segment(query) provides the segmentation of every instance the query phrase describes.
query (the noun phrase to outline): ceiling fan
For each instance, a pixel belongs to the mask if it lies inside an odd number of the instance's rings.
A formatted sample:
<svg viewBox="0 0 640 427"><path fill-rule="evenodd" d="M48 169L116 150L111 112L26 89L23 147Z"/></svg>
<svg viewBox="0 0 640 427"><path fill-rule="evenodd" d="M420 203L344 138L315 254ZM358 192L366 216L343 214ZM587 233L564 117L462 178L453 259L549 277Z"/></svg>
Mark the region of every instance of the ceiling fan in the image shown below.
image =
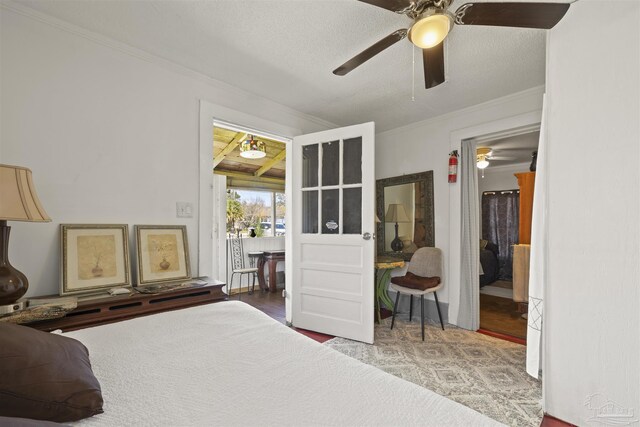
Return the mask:
<svg viewBox="0 0 640 427"><path fill-rule="evenodd" d="M569 3L535 3L507 2L465 3L452 13L448 9L453 0L358 0L365 3L383 8L399 14L404 14L415 22L407 29L399 29L363 51L334 70L333 74L341 76L345 75L376 55L406 37L416 46L423 50L423 62L426 89L437 86L445 81L444 56L444 40L454 24L459 25L476 25L550 29L562 19L569 7Z"/></svg>
<svg viewBox="0 0 640 427"><path fill-rule="evenodd" d="M486 147L478 147L476 151L477 151L477 167L480 169L484 169L489 166L489 161L491 154L492 156L492 151L490 148Z"/></svg>
<svg viewBox="0 0 640 427"><path fill-rule="evenodd" d="M511 148L507 147L500 147L496 146L488 147L481 146L477 148L477 166L479 169L483 169L489 166L490 161L513 161L523 157L523 155L531 155L536 152L536 148L526 147L515 147Z"/></svg>

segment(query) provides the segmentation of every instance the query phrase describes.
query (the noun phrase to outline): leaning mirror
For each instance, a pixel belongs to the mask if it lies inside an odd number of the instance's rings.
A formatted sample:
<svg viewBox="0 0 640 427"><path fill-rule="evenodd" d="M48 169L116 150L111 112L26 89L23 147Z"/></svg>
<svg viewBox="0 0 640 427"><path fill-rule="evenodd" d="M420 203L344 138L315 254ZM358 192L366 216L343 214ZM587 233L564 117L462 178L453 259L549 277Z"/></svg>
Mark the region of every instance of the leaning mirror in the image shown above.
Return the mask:
<svg viewBox="0 0 640 427"><path fill-rule="evenodd" d="M379 221L377 225L377 254L382 255L396 256L408 261L418 248L435 245L434 233L433 184L433 171L425 172L377 180L376 190L377 208L377 217Z"/></svg>

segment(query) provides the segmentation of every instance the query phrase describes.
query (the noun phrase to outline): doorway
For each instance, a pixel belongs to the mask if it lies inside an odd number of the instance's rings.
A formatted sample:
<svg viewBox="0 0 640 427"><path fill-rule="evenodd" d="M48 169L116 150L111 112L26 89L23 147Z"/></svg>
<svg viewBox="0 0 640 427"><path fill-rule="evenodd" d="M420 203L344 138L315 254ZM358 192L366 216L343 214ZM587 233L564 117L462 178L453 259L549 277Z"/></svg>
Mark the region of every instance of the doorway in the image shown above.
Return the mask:
<svg viewBox="0 0 640 427"><path fill-rule="evenodd" d="M216 201L212 219L218 231L214 244L218 249L218 275L225 278L229 298L247 301L249 296L253 305L275 314L282 322L285 318L285 261L284 256L286 243L287 221L286 172L287 144L290 139L240 125L214 120L212 148L214 192ZM268 255L277 252L283 255L277 259L273 259Z"/></svg>
<svg viewBox="0 0 640 427"><path fill-rule="evenodd" d="M282 140L286 143L285 160L285 174L291 179L285 179L285 254L285 278L284 295L286 322L290 324L295 310L295 325L318 332L353 338L368 342L373 342L373 269L367 267L373 264L375 248L373 243L375 186L374 171L374 123L368 123L302 135L299 130L281 126L263 119L200 100L199 189L198 274L225 278L226 251L220 247L221 235L226 236L226 180L220 180L212 173L214 154L212 139L213 123L238 131L246 131L255 136ZM348 293L336 289L336 282L348 279L350 283L360 283L359 287ZM312 318L333 320L306 324ZM354 306L358 306L360 315L354 322ZM214 211L218 212L217 221L213 221ZM291 198L294 187L298 197ZM312 176L319 180L313 187ZM245 123L240 128L232 123ZM276 227L275 215L271 225ZM331 181L337 176L338 183ZM332 299L339 303L330 304Z"/></svg>
<svg viewBox="0 0 640 427"><path fill-rule="evenodd" d="M530 169L535 169L534 159L538 144L540 131L536 130L507 136L478 138L477 145L477 154L480 230L480 329L526 341L527 323L526 317L527 301L525 288L528 281L528 263L523 262L527 258L531 223L520 217L520 213L526 209L531 208L531 204L521 204L521 179L528 181L529 175L536 175ZM525 190L525 197L532 194Z"/></svg>

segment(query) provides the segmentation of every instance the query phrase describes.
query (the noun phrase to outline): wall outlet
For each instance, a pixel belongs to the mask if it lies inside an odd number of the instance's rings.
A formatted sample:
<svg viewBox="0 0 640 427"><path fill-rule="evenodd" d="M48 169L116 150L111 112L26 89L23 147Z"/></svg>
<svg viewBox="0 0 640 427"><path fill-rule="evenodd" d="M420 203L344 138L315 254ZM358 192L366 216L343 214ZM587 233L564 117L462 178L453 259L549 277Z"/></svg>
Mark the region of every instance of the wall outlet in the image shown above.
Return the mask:
<svg viewBox="0 0 640 427"><path fill-rule="evenodd" d="M176 205L176 213L178 218L192 218L193 216L193 204L188 202L177 202Z"/></svg>

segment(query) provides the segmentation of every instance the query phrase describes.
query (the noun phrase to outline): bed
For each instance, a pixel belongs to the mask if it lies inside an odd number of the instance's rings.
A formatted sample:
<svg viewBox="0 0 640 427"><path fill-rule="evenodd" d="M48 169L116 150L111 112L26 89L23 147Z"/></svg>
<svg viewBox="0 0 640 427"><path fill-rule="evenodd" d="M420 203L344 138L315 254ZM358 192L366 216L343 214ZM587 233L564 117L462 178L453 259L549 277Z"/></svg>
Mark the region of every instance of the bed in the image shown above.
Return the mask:
<svg viewBox="0 0 640 427"><path fill-rule="evenodd" d="M101 385L104 399L104 413L75 423L81 426L242 425L279 426L348 425L493 426L501 424L444 397L339 353L284 326L257 310L241 302L230 301L149 316L63 334L81 341L88 348L94 373Z"/></svg>
<svg viewBox="0 0 640 427"><path fill-rule="evenodd" d="M480 255L481 274L479 279L481 287L488 285L498 280L499 274L498 246L488 241L483 241L487 243L483 243L481 240Z"/></svg>

